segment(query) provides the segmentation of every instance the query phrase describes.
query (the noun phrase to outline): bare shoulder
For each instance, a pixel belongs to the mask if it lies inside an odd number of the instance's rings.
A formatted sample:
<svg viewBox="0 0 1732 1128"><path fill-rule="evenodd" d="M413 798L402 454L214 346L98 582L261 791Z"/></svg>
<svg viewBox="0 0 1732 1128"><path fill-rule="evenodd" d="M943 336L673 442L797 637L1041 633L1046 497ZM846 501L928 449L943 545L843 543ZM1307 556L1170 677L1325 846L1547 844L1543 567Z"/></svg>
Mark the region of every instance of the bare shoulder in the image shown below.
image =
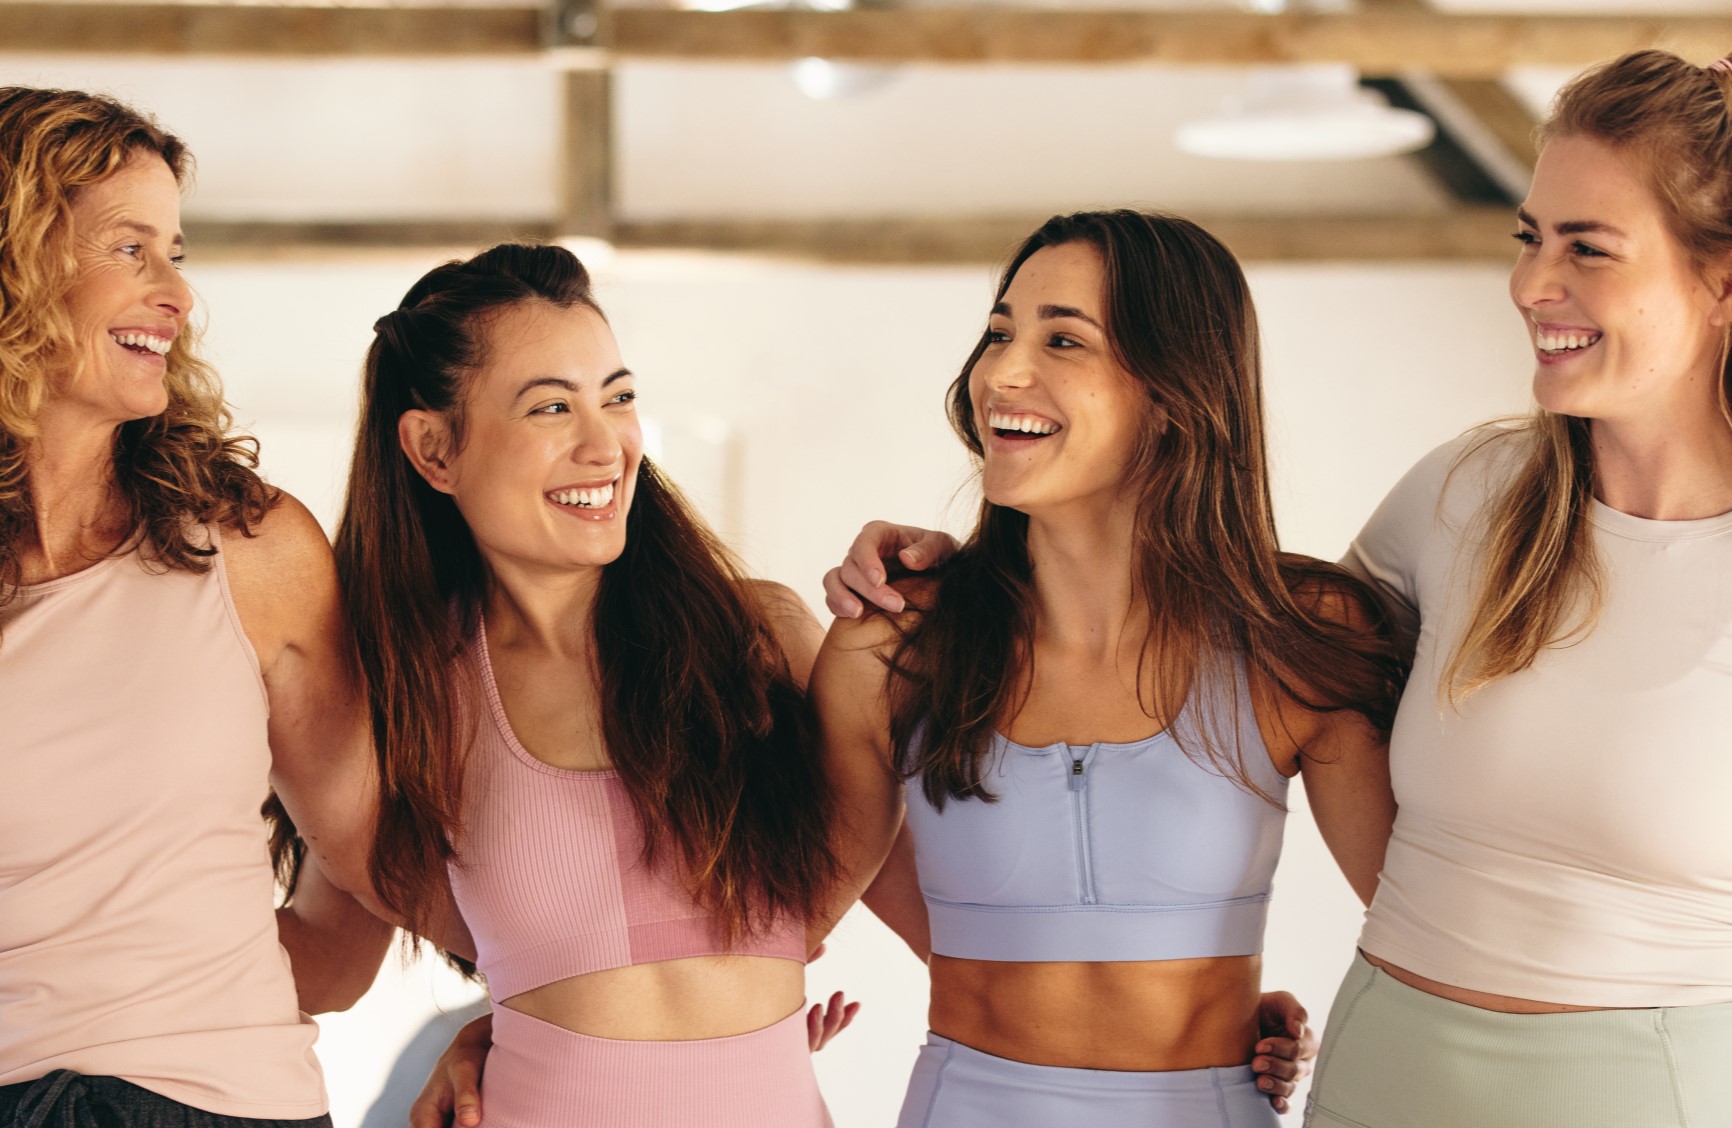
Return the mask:
<svg viewBox="0 0 1732 1128"><path fill-rule="evenodd" d="M231 594L242 624L267 672L284 647L295 644L304 634L329 632L342 620L333 552L321 526L303 504L287 493L280 493L269 512L245 532L234 526L223 527L221 548Z"/></svg>
<svg viewBox="0 0 1732 1128"><path fill-rule="evenodd" d="M807 684L823 638L823 630L809 607L799 595L786 585L774 581L759 579L747 579L743 586L745 593L761 610L776 644L785 658L796 682L803 687Z"/></svg>
<svg viewBox="0 0 1732 1128"><path fill-rule="evenodd" d="M231 581L250 578L236 573L267 572L270 584L277 585L304 580L321 579L334 574L334 564L329 541L315 517L299 500L285 492L279 492L275 503L260 521L254 523L244 532L237 526L225 526L222 531L222 549Z"/></svg>

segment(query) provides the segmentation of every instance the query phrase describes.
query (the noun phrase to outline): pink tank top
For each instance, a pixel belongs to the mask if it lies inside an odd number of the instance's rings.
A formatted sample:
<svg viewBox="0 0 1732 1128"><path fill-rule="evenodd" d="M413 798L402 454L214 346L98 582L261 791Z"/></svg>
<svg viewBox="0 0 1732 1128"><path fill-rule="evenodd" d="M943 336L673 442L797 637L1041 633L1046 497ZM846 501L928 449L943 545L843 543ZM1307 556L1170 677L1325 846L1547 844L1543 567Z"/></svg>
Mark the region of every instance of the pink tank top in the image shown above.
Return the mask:
<svg viewBox="0 0 1732 1128"><path fill-rule="evenodd" d="M454 896L476 943L479 969L486 975L492 997L498 1002L559 980L606 969L693 956L731 954L805 960L803 925L790 923L728 949L708 915L694 901L664 857L654 869L643 864L641 827L626 790L615 771L571 771L536 760L518 741L507 720L488 657L484 624L470 650L486 700L468 762L463 835L450 874Z"/></svg>
<svg viewBox="0 0 1732 1128"><path fill-rule="evenodd" d="M274 1119L314 1118L327 1109L322 1077L312 1049L318 1029L300 1010L286 954L278 943L266 827L258 811L268 787L267 705L256 659L234 612L220 555L206 574L147 566L136 551L54 581L22 588L0 611L0 1085L29 1081L57 1069L119 1077L172 1099L217 1114Z"/></svg>

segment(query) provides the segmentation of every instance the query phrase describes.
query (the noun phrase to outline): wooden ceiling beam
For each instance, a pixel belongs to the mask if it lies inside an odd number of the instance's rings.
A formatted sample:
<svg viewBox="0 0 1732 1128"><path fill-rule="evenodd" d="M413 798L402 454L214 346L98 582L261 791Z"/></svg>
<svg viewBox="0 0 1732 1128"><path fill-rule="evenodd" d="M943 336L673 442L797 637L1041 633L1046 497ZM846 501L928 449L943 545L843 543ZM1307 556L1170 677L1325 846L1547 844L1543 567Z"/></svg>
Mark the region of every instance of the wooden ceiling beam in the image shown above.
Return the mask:
<svg viewBox="0 0 1732 1128"><path fill-rule="evenodd" d="M709 219L612 221L612 241L620 250L675 250L765 256L840 264L885 265L953 265L998 263L1047 217L1032 215L1003 217L804 220ZM1197 217L1244 261L1393 261L1416 260L1503 261L1510 256L1511 213L1505 208L1465 208L1441 214L1414 216ZM196 260L206 261L424 251L429 256L470 252L489 243L518 239L542 240L555 236L559 224L545 220L443 221L344 223L188 221L188 240Z"/></svg>
<svg viewBox="0 0 1732 1128"><path fill-rule="evenodd" d="M1445 77L1490 77L1516 65L1580 66L1640 47L1661 46L1693 59L1715 58L1732 39L1732 16L1571 16L1472 14L1393 10L1329 13L1094 11L960 6L830 12L779 10L713 12L624 8L612 13L614 58L775 62L810 56L889 63L1240 65L1345 61L1372 75L1424 70ZM160 3L27 3L0 3L0 48L8 52L243 57L527 56L545 52L544 8L528 5L518 8L307 7Z"/></svg>

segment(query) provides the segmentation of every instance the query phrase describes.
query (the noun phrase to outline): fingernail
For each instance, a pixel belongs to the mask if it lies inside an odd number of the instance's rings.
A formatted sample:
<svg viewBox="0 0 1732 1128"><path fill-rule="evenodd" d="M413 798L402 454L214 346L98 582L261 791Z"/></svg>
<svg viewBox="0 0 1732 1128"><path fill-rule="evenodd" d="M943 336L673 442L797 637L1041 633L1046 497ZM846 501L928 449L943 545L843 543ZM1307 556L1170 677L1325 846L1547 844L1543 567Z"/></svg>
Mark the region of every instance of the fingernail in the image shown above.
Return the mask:
<svg viewBox="0 0 1732 1128"><path fill-rule="evenodd" d="M1259 1087L1266 1091L1274 1089L1274 1081L1268 1078L1261 1078L1258 1083Z"/></svg>
<svg viewBox="0 0 1732 1128"><path fill-rule="evenodd" d="M911 565L919 562L922 558L922 554L918 549L912 548L907 548L902 551L902 558Z"/></svg>
<svg viewBox="0 0 1732 1128"><path fill-rule="evenodd" d="M905 610L905 601L898 595L893 595L889 600L893 612L899 613Z"/></svg>
<svg viewBox="0 0 1732 1128"><path fill-rule="evenodd" d="M874 586L882 585L885 581L885 574L881 571L874 571L868 576L870 583Z"/></svg>

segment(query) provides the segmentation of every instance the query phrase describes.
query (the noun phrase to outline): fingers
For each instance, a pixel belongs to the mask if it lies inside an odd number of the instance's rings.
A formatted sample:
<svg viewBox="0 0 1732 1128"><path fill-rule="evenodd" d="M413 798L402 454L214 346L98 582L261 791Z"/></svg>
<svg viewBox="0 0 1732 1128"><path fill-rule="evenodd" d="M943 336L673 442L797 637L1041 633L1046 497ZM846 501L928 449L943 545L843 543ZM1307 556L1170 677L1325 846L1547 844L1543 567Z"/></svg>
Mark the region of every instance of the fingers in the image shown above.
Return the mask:
<svg viewBox="0 0 1732 1128"><path fill-rule="evenodd" d="M472 1061L461 1061L453 1064L449 1072L454 1093L455 1121L456 1128L476 1128L481 1122L480 1095L479 1091L480 1071Z"/></svg>
<svg viewBox="0 0 1732 1128"><path fill-rule="evenodd" d="M823 583L826 605L831 614L839 618L857 618L864 612L864 606L842 578L842 568L831 568L824 576Z"/></svg>
<svg viewBox="0 0 1732 1128"><path fill-rule="evenodd" d="M957 546L955 539L945 533L927 530L916 530L903 527L903 533L919 533L917 537L897 554L901 563L911 571L921 571L944 562L955 553Z"/></svg>
<svg viewBox="0 0 1732 1128"><path fill-rule="evenodd" d="M833 994L824 1005L815 1004L808 1010L807 1019L809 1048L814 1052L821 1049L852 1022L860 1008L860 1002L845 1003L843 993L839 991Z"/></svg>

